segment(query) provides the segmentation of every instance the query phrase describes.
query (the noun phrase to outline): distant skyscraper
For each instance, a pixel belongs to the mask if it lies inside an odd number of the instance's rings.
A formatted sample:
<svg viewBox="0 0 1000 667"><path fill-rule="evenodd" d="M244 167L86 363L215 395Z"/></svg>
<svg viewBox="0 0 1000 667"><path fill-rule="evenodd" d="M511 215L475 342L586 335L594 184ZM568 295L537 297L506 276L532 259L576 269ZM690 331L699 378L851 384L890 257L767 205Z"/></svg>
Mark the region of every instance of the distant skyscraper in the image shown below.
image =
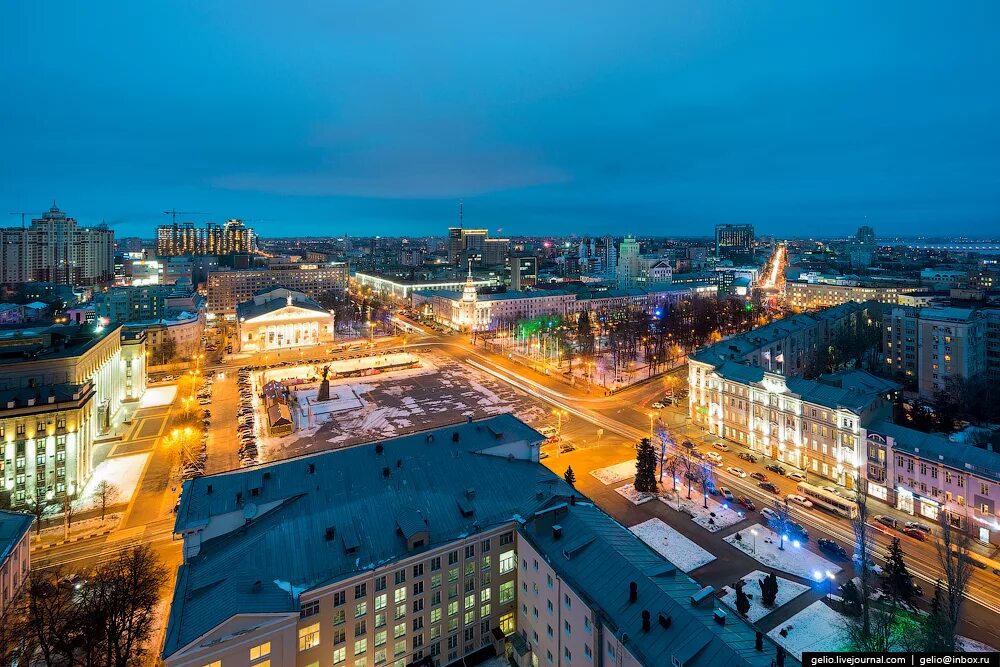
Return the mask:
<svg viewBox="0 0 1000 667"><path fill-rule="evenodd" d="M849 242L849 256L851 267L863 268L871 266L874 260L874 256L877 245L875 238L875 231L871 226L865 225L860 227L854 239Z"/></svg>
<svg viewBox="0 0 1000 667"><path fill-rule="evenodd" d="M114 276L114 231L105 227L80 227L75 219L68 217L53 203L51 209L32 221L29 228L12 228L0 229L0 280L5 283L49 282L82 286L110 282Z"/></svg>
<svg viewBox="0 0 1000 667"><path fill-rule="evenodd" d="M722 224L715 227L716 246L716 254L719 259L728 259L737 264L752 259L755 236L753 224Z"/></svg>
<svg viewBox="0 0 1000 667"><path fill-rule="evenodd" d="M511 290L518 291L534 286L537 281L537 259L533 256L511 256L509 259L510 266L511 286Z"/></svg>
<svg viewBox="0 0 1000 667"><path fill-rule="evenodd" d="M608 236L603 238L604 248L604 260L605 264L604 269L607 274L612 275L614 274L618 263L618 258L617 249L613 237Z"/></svg>

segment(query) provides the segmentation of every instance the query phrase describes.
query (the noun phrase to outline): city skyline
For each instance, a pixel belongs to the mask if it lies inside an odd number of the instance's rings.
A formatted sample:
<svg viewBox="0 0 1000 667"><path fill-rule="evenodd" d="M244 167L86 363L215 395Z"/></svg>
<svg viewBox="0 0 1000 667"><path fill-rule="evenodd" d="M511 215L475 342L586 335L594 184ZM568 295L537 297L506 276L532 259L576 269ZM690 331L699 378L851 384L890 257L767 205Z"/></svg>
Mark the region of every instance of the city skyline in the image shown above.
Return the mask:
<svg viewBox="0 0 1000 667"><path fill-rule="evenodd" d="M178 12L173 5L150 6L147 29L110 9L48 11L32 6L7 7L0 80L16 102L0 111L0 134L7 149L0 180L0 198L10 211L41 211L53 198L82 224L110 223L118 236L148 236L169 208L198 211L197 222L242 218L262 235L436 235L457 221L457 201L465 200L466 224L516 236L549 229L552 233L710 236L715 223L752 223L761 234L802 238L812 228L843 237L867 222L883 236L949 232L976 236L996 226L998 135L992 121L1000 107L989 65L998 55L989 30L998 9L990 4L964 5L962 13L892 4L839 6L835 9L771 4L748 9L680 3L645 6L626 16L609 7L574 8L574 21L565 21L566 9L513 6L467 14L446 3L415 9L385 5L348 9L305 4L297 12L215 3Z"/></svg>

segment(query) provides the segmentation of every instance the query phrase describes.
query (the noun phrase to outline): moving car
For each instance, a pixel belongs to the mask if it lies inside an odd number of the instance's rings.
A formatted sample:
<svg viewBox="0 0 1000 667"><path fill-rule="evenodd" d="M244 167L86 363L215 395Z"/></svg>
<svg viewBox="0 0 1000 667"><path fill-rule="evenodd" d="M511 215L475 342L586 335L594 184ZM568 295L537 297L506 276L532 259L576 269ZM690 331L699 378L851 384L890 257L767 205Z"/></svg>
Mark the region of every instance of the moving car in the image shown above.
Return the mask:
<svg viewBox="0 0 1000 667"><path fill-rule="evenodd" d="M780 465L776 463L773 463L766 466L765 467L766 470L773 472L780 475L785 475L785 469Z"/></svg>
<svg viewBox="0 0 1000 667"><path fill-rule="evenodd" d="M879 565L869 558L867 561L867 569L878 576L882 575L884 571ZM856 566L860 568L862 565L862 559L860 553L855 553L852 558L852 560Z"/></svg>
<svg viewBox="0 0 1000 667"><path fill-rule="evenodd" d="M786 496L786 500L799 505L803 507L809 508L813 507L813 503L807 497L796 494L790 494Z"/></svg>
<svg viewBox="0 0 1000 667"><path fill-rule="evenodd" d="M797 472L792 472L787 474L787 477L798 482L803 482L807 479L805 475L801 473Z"/></svg>
<svg viewBox="0 0 1000 667"><path fill-rule="evenodd" d="M764 473L758 472L754 472L749 476L753 479L757 480L761 482L765 482L769 479Z"/></svg>
<svg viewBox="0 0 1000 667"><path fill-rule="evenodd" d="M757 461L756 457L749 453L742 452L738 454L738 458L752 463L756 463Z"/></svg>
<svg viewBox="0 0 1000 667"><path fill-rule="evenodd" d="M931 527L925 524L917 522L912 521L908 521L904 524L907 529L912 528L921 531L925 533L931 533Z"/></svg>
<svg viewBox="0 0 1000 667"><path fill-rule="evenodd" d="M715 442L712 446L716 449L726 452L730 451L730 447L726 444L722 442Z"/></svg>
<svg viewBox="0 0 1000 667"><path fill-rule="evenodd" d="M898 523L895 518L884 515L876 515L874 518L877 522L883 525L894 529L898 528Z"/></svg>
<svg viewBox="0 0 1000 667"><path fill-rule="evenodd" d="M662 402L656 401L651 404L652 409L661 409L665 408L665 406Z"/></svg>
<svg viewBox="0 0 1000 667"><path fill-rule="evenodd" d="M780 493L779 489L772 483L768 482L759 482L758 487L764 490L776 495Z"/></svg>
<svg viewBox="0 0 1000 667"><path fill-rule="evenodd" d="M704 458L718 465L721 465L723 461L722 457L718 452L711 451L704 454Z"/></svg>
<svg viewBox="0 0 1000 667"><path fill-rule="evenodd" d="M740 496L738 499L738 503L746 509L753 512L756 508L754 502L749 497L745 496Z"/></svg>
<svg viewBox="0 0 1000 667"><path fill-rule="evenodd" d="M903 528L901 532L905 535L910 537L919 541L925 541L927 538L926 533L918 529L914 528Z"/></svg>
<svg viewBox="0 0 1000 667"><path fill-rule="evenodd" d="M825 538L821 538L816 542L821 551L834 558L840 560L846 560L848 557L846 550L838 543L830 539Z"/></svg>
<svg viewBox="0 0 1000 667"><path fill-rule="evenodd" d="M771 508L767 507L763 507L760 511L761 516L765 518L768 522L775 521L779 519L779 515L777 511Z"/></svg>
<svg viewBox="0 0 1000 667"><path fill-rule="evenodd" d="M745 478L748 476L746 472L739 468L735 467L728 467L726 470L731 474L737 477L741 478Z"/></svg>
<svg viewBox="0 0 1000 667"><path fill-rule="evenodd" d="M727 501L731 503L735 503L736 499L731 490L725 487L721 487L719 490L721 495Z"/></svg>

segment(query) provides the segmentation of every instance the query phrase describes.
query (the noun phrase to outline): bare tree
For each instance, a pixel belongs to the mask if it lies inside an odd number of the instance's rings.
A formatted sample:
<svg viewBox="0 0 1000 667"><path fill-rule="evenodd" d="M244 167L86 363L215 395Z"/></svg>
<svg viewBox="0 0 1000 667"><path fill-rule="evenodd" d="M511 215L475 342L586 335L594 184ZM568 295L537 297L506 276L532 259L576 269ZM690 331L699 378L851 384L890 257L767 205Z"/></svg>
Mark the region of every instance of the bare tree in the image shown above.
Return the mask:
<svg viewBox="0 0 1000 667"><path fill-rule="evenodd" d="M116 559L99 567L87 587L81 604L90 615L99 619L106 642L104 664L116 667L125 667L139 663L147 651L147 644L152 634L155 622L154 611L167 580L167 569L148 545L140 545L119 553Z"/></svg>
<svg viewBox="0 0 1000 667"><path fill-rule="evenodd" d="M953 526L947 513L939 512L938 520L941 531L941 539L936 543L939 561L944 572L945 614L946 626L943 630L944 651L956 651L957 628L960 621L965 594L972 571L970 548L971 539L967 532Z"/></svg>
<svg viewBox="0 0 1000 667"><path fill-rule="evenodd" d="M779 534L779 550L784 550L784 543L793 522L791 517L790 510L787 499L782 500L775 500L773 507L775 515L771 523L772 528Z"/></svg>
<svg viewBox="0 0 1000 667"><path fill-rule="evenodd" d="M48 504L44 497L45 496L38 496L28 502L27 509L35 518L34 525L37 538L40 534L42 519L43 516Z"/></svg>
<svg viewBox="0 0 1000 667"><path fill-rule="evenodd" d="M75 513L75 509L73 503L73 498L68 494L66 494L63 499L64 529L65 539L69 539L69 533Z"/></svg>
<svg viewBox="0 0 1000 667"><path fill-rule="evenodd" d="M101 517L102 523L105 519L107 507L115 502L119 496L119 491L117 487L106 480L103 480L97 484L94 490L94 496L99 502L101 510Z"/></svg>

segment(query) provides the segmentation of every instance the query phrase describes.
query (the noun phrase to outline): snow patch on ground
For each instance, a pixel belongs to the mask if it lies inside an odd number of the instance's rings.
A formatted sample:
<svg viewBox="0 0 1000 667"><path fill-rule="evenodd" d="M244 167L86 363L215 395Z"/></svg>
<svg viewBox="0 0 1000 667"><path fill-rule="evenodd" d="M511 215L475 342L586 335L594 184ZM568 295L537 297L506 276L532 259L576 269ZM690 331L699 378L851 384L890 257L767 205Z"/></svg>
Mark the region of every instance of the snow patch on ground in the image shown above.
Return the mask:
<svg viewBox="0 0 1000 667"><path fill-rule="evenodd" d="M626 480L634 480L636 473L636 464L635 460L630 460L615 465L590 471L590 474L606 485L614 484Z"/></svg>
<svg viewBox="0 0 1000 667"><path fill-rule="evenodd" d="M814 580L817 572L823 577L828 570L835 574L841 571L841 567L801 546L796 547L792 540L785 540L785 550L779 549L779 537L774 531L759 524L754 525L725 537L724 540L767 566L805 579ZM752 529L757 531L756 539L752 533ZM737 539L735 535L740 535L742 539Z"/></svg>
<svg viewBox="0 0 1000 667"><path fill-rule="evenodd" d="M986 644L960 635L957 639L961 651L967 653L990 652L994 652L998 650Z"/></svg>
<svg viewBox="0 0 1000 667"><path fill-rule="evenodd" d="M139 402L139 408L145 408L165 406L172 404L176 396L177 388L176 384L162 386L148 387Z"/></svg>
<svg viewBox="0 0 1000 667"><path fill-rule="evenodd" d="M778 590L774 607L768 608L761 603L761 597L759 581L768 574L758 569L741 578L745 583L743 589L750 599L750 608L746 617L752 622L756 622L810 589L808 586L777 576ZM734 588L726 586L722 589L725 594L720 600L735 611L736 608L736 592Z"/></svg>
<svg viewBox="0 0 1000 667"><path fill-rule="evenodd" d="M734 525L746 519L743 512L723 505L710 496L708 500L708 508L704 508L704 499L702 494L692 495L692 499L687 499L685 489L678 489L677 494L669 493L660 497L660 501L675 510L690 515L695 523L711 532L716 532Z"/></svg>
<svg viewBox="0 0 1000 667"><path fill-rule="evenodd" d="M142 472L150 455L150 452L105 459L94 471L83 491L73 503L77 511L100 507L100 500L94 497L94 491L103 480L116 487L117 493L113 504L128 503L134 494Z"/></svg>
<svg viewBox="0 0 1000 667"><path fill-rule="evenodd" d="M635 505L639 505L652 500L657 496L644 492L637 491L632 484L627 484L615 489L615 492L621 495Z"/></svg>
<svg viewBox="0 0 1000 667"><path fill-rule="evenodd" d="M654 518L631 527L630 530L655 551L665 558L681 570L687 573L715 560L715 556L702 548L659 519Z"/></svg>
<svg viewBox="0 0 1000 667"><path fill-rule="evenodd" d="M767 633L770 638L783 647L798 660L801 660L803 652L839 652L847 648L844 626L844 617L819 600L799 612ZM787 629L787 637L782 637L780 633L782 629Z"/></svg>

